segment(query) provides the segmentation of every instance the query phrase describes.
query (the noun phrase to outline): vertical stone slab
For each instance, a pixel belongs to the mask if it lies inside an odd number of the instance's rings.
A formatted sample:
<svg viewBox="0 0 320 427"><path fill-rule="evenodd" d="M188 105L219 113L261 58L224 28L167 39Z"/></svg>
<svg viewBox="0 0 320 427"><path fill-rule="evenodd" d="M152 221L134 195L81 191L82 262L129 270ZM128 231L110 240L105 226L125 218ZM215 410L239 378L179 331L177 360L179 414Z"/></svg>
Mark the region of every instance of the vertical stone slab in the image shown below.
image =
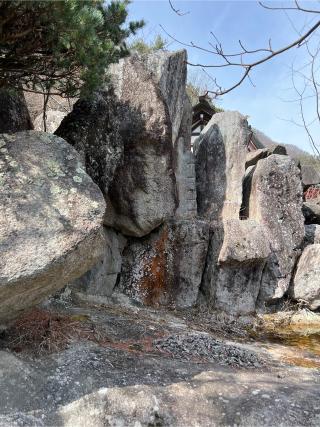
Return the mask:
<svg viewBox="0 0 320 427"><path fill-rule="evenodd" d="M260 289L262 273L270 250L264 228L255 221L246 221L240 220L243 197L243 182L245 174L245 165L250 132L247 121L239 112L225 112L214 115L195 143L196 163L196 179L198 214L210 222L210 242L204 275L201 286L201 290L209 303L217 309L236 314L247 314L255 311L256 302Z"/></svg>
<svg viewBox="0 0 320 427"><path fill-rule="evenodd" d="M247 149L250 134L247 121L244 116L237 112L224 112L215 114L195 142L196 166L196 180L197 192L198 214L210 221L219 221L227 219L238 219L242 200L242 183L245 173L245 165Z"/></svg>
<svg viewBox="0 0 320 427"><path fill-rule="evenodd" d="M174 147L174 168L176 180L178 204L178 206L174 216L180 219L186 219L195 218L197 214L196 187L195 166L195 158L193 153L191 150L191 135L192 113L192 107L187 95L185 98L185 106L178 137L175 142Z"/></svg>
<svg viewBox="0 0 320 427"><path fill-rule="evenodd" d="M282 297L288 289L297 258L300 254L304 236L304 220L302 212L302 189L300 172L295 163L290 157L274 154L265 159L259 160L252 176L251 191L249 202L249 217L264 225L271 244L271 252L263 276L259 302L261 306Z"/></svg>

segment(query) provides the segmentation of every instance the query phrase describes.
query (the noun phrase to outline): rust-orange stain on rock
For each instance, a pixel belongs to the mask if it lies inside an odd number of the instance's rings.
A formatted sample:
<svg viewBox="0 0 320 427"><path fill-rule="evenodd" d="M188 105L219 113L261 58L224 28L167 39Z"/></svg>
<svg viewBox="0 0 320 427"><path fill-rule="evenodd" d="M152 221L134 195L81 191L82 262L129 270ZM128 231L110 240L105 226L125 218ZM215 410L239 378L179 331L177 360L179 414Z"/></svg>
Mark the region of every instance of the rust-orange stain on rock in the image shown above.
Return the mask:
<svg viewBox="0 0 320 427"><path fill-rule="evenodd" d="M168 263L169 235L168 228L165 226L154 246L155 255L151 257L146 256L143 262L143 269L144 273L142 278L139 282L138 287L141 293L141 297L144 304L154 306L156 306L168 303L168 288L169 284Z"/></svg>

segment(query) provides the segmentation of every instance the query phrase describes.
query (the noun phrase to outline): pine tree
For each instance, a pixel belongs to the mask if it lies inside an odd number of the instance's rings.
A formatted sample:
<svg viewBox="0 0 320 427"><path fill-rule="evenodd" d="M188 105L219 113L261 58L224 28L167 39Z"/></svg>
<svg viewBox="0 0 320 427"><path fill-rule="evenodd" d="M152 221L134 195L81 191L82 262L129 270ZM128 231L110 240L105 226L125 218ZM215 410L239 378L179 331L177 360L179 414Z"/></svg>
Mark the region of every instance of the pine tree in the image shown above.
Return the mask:
<svg viewBox="0 0 320 427"><path fill-rule="evenodd" d="M73 96L86 95L95 89L107 78L106 71L109 64L116 62L128 53L126 39L144 25L143 21L126 23L128 13L127 8L130 1L77 0L43 1L0 0L0 87L8 87L17 88L23 86L26 90L47 93L54 93L64 96Z"/></svg>

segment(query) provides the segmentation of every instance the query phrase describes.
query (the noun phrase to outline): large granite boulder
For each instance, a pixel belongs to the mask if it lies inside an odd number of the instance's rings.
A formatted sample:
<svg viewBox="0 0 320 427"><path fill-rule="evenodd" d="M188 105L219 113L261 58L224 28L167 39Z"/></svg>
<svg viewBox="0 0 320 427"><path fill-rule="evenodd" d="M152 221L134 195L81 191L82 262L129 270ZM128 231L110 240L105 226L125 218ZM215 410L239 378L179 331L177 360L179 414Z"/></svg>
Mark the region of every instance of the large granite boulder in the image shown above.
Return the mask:
<svg viewBox="0 0 320 427"><path fill-rule="evenodd" d="M244 116L237 112L224 112L215 114L195 142L194 147L196 158L196 186L197 192L198 214L210 221L215 221L225 219L239 219L239 215L242 202L242 183L245 173L245 166L247 150L247 145L249 141L250 131L247 121Z"/></svg>
<svg viewBox="0 0 320 427"><path fill-rule="evenodd" d="M33 129L33 127L27 106L24 96L22 91L18 91L14 89L5 89L1 88L0 91L0 133L12 133L27 130Z"/></svg>
<svg viewBox="0 0 320 427"><path fill-rule="evenodd" d="M302 213L302 189L299 169L291 158L281 155L274 154L258 162L253 174L249 202L249 218L254 220L266 228L268 237L271 243L271 253L262 280L259 301L260 305L276 300L282 297L288 289L295 263L301 252L301 248L304 236L304 219Z"/></svg>
<svg viewBox="0 0 320 427"><path fill-rule="evenodd" d="M105 224L119 230L124 234L138 237L145 236L168 219L173 216L179 205L177 186L175 173L174 146L180 135L181 123L186 110L185 106L186 100L185 90L186 74L186 54L184 50L179 52L160 52L155 54L139 56L135 55L122 60L111 69L113 81L120 104L120 114L122 118L121 132L124 140L124 159L122 164L117 168L114 179L109 191Z"/></svg>
<svg viewBox="0 0 320 427"><path fill-rule="evenodd" d="M87 272L81 277L71 284L72 290L81 292L88 295L101 296L110 296L112 293L116 284L121 271L122 261L122 253L126 243L126 238L119 233L116 232L110 228L104 228L105 244L103 256L93 268Z"/></svg>
<svg viewBox="0 0 320 427"><path fill-rule="evenodd" d="M102 222L105 208L105 202L99 189L85 172L78 153L62 139L50 134L32 131L0 135L0 253L0 322L4 322L18 315L21 311L31 307L83 274L93 266L103 254Z"/></svg>
<svg viewBox="0 0 320 427"><path fill-rule="evenodd" d="M320 200L316 199L314 200L309 200L304 202L302 207L302 211L305 219L306 224L320 224Z"/></svg>
<svg viewBox="0 0 320 427"><path fill-rule="evenodd" d="M78 100L75 104L71 113L66 116L57 130L55 134L63 138L72 145L80 153L88 173L104 194L108 193L109 186L113 179L116 167L120 164L123 153L123 141L120 134L120 121L118 103L112 89L96 91L89 99Z"/></svg>
<svg viewBox="0 0 320 427"><path fill-rule="evenodd" d="M294 299L307 305L311 310L315 310L320 307L320 243L307 246L304 250L299 260L292 287L291 292Z"/></svg>
<svg viewBox="0 0 320 427"><path fill-rule="evenodd" d="M144 304L153 306L190 307L196 302L199 290L207 252L209 228L207 222L198 220L172 220L142 239L131 239L123 254L123 264L119 290Z"/></svg>

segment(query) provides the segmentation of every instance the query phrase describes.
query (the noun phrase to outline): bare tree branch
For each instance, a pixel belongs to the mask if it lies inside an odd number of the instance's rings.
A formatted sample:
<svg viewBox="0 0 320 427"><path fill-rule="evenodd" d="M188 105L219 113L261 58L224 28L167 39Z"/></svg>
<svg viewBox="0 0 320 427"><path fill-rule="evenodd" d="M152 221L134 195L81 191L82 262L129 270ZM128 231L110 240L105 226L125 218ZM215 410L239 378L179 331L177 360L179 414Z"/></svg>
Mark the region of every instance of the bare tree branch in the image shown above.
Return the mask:
<svg viewBox="0 0 320 427"><path fill-rule="evenodd" d="M307 30L299 32L295 27L291 19L288 17L291 24L299 36L298 38L287 45L275 50L272 46L271 39L269 39L267 47L254 49L248 49L241 40L238 40L241 50L234 53L226 53L221 42L213 32L210 33L215 42L208 42L212 49L201 46L191 41L190 43L183 42L167 32L164 27L160 25L165 34L174 41L186 47L198 49L206 53L214 55L215 58L220 58L222 62L216 62L208 64L188 62L188 65L195 67L218 69L228 67L239 67L243 69L243 73L235 83L229 87L223 89L220 84L215 86L222 89L207 91L216 97L226 94L238 87L247 79L252 83L250 76L252 69L291 49L305 45L308 41L311 35L316 35L316 30L320 29L320 21L319 19ZM265 5L263 2L258 2L266 9L287 11L285 10L292 10L316 14L320 14L320 10L313 10L302 7L297 0L296 0L293 6L283 7ZM249 61L250 56L260 54L266 54L252 61ZM181 12L172 6L172 1L168 1L175 12Z"/></svg>
<svg viewBox="0 0 320 427"><path fill-rule="evenodd" d="M305 12L310 13L320 13L320 10L316 10L306 9L300 6L297 0L295 0L295 7L275 6L270 6L266 5L262 2L258 2L263 8L271 10L292 10Z"/></svg>
<svg viewBox="0 0 320 427"><path fill-rule="evenodd" d="M171 8L177 15L182 16L183 16L190 13L191 12L182 12L178 9L176 9L173 5L171 0L167 0L169 1L169 4Z"/></svg>

